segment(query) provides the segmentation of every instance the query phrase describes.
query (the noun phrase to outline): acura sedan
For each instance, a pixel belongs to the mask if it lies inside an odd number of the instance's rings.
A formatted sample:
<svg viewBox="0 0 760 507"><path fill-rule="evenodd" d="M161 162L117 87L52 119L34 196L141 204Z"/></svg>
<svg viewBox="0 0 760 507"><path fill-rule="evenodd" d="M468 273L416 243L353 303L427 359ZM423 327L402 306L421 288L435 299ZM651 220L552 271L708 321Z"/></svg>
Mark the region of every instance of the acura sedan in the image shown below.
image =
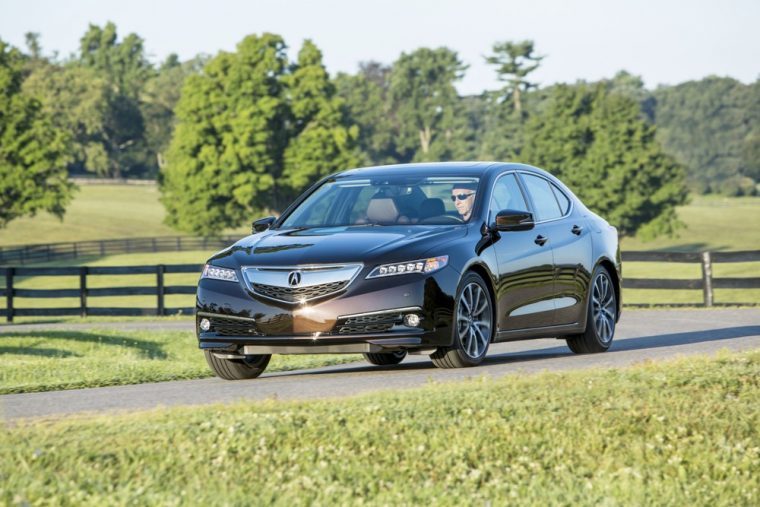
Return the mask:
<svg viewBox="0 0 760 507"><path fill-rule="evenodd" d="M211 368L219 377L232 380L259 377L273 354L360 353L373 365L399 364L408 354L427 354L436 366L449 369L481 364L493 342L553 337L565 340L574 353L604 352L610 347L620 313L621 266L617 230L584 206L564 184L545 171L527 165L499 163L436 163L387 166L349 170L324 178L299 197L279 218L269 217L253 222L253 233L211 257L204 268L197 290L196 326L199 343Z"/></svg>

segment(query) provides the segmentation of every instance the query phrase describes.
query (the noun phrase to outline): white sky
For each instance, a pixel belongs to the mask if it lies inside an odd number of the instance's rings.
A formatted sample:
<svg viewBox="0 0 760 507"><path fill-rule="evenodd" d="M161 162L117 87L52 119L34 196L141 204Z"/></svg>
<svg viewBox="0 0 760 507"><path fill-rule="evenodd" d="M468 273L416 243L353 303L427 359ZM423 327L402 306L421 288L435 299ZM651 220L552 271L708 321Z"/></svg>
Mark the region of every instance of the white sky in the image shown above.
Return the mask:
<svg viewBox="0 0 760 507"><path fill-rule="evenodd" d="M276 1L121 0L117 2L105 0L0 0L0 38L14 45L23 46L25 31L40 32L44 53L58 52L63 56L77 50L78 41L90 23L116 22L121 37L133 31L145 39L147 51L155 62L176 51L183 60L199 53L215 54L218 50L231 50L247 34L268 31L282 35L294 51L304 38L312 38L323 51L329 72L355 72L360 61L373 59L390 64L400 53L424 46L446 46L455 50L470 67L458 87L461 94L470 94L498 87L493 70L482 61L495 41L533 38L539 53L548 56L533 76L542 84L609 77L622 68L643 77L648 87L697 79L711 74L732 76L746 83L760 78L760 0L631 0L534 0L461 0L387 0L368 2L360 0Z"/></svg>

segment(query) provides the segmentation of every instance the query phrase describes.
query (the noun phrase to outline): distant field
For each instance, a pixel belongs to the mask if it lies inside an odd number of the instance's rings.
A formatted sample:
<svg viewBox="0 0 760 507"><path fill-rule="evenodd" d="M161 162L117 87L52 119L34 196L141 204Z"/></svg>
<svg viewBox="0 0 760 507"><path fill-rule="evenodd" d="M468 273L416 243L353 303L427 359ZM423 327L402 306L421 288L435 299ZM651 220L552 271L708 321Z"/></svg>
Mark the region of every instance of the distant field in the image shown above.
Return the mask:
<svg viewBox="0 0 760 507"><path fill-rule="evenodd" d="M12 221L6 229L0 229L0 246L92 240L103 239L176 235L181 234L162 223L166 212L159 201L159 189L153 185L81 185L66 213L62 222L49 213L41 213L34 217L27 217ZM235 231L220 231L221 235ZM250 229L240 228L243 233Z"/></svg>
<svg viewBox="0 0 760 507"><path fill-rule="evenodd" d="M623 250L703 251L708 250L760 250L760 197L736 197L732 198L716 196L693 196L689 204L678 208L678 217L686 224L686 228L680 230L678 238L659 238L653 241L644 242L637 238L625 238L621 245Z"/></svg>
<svg viewBox="0 0 760 507"><path fill-rule="evenodd" d="M617 369L484 378L431 385L417 389L368 394L360 397L296 402L261 401L206 407L159 409L147 412L22 423L0 433L0 504L98 505L107 504L291 505L638 505L747 506L759 504L760 353L756 351L705 358L691 358Z"/></svg>

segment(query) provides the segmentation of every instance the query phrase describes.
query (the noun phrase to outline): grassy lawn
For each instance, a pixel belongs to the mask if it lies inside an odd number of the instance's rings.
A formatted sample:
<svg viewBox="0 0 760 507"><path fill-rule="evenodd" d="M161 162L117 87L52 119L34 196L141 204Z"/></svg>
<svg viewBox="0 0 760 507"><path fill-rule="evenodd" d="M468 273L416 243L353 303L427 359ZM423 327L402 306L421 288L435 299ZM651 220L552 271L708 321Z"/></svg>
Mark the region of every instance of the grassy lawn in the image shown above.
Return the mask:
<svg viewBox="0 0 760 507"><path fill-rule="evenodd" d="M177 331L129 330L88 330L84 331L46 330L0 334L0 394L68 389L210 377L212 373L208 367L192 332ZM360 355L335 355L289 356L275 355L266 371L281 371L315 367L361 360Z"/></svg>
<svg viewBox="0 0 760 507"><path fill-rule="evenodd" d="M133 237L167 236L180 234L163 223L165 212L163 205L159 202L160 193L156 185L81 185L72 202L67 209L63 221L48 213L40 213L33 217L27 217L15 220L0 232L0 246L78 241ZM248 225L238 230L244 234L250 230ZM222 231L223 235L235 231Z"/></svg>
<svg viewBox="0 0 760 507"><path fill-rule="evenodd" d="M275 505L684 505L715 506L756 505L760 502L757 473L760 468L760 351L641 365L626 369L523 375L432 385L420 389L366 395L356 398L301 402L249 402L226 406L163 409L131 414L68 419L10 427L0 435L0 501L6 503L100 505L132 504Z"/></svg>

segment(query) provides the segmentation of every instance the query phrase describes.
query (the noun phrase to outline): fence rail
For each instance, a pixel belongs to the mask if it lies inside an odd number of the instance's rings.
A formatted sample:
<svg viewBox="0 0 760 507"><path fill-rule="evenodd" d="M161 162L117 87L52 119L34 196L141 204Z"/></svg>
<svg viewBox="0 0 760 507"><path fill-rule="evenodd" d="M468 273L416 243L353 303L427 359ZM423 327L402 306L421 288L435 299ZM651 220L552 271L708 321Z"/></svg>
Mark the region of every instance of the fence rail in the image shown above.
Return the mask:
<svg viewBox="0 0 760 507"><path fill-rule="evenodd" d="M202 264L178 264L172 265L49 267L0 267L0 276L5 279L5 288L0 289L0 297L6 298L6 309L0 309L0 316L5 316L10 323L16 316L159 316L181 313L192 314L194 307L165 307L165 296L176 294L195 294L196 285L167 285L164 278L166 274L181 273L200 273ZM760 251L685 253L636 251L638 252L623 252L623 262L654 262L701 263L702 278L691 279L623 278L623 289L656 289L671 290L676 289L703 290L703 306L722 305L714 300L714 289L760 289L760 277L713 277L713 264L728 262L760 262ZM16 278L34 276L79 276L79 287L75 289L37 289L15 288L14 283ZM88 277L99 275L142 275L155 274L155 285L94 288L88 287ZM93 307L88 305L90 298L113 296L136 296L156 296L156 306L147 308ZM67 308L15 308L13 298L79 298L79 306ZM759 305L759 301L748 301L732 305ZM655 304L641 306L672 306Z"/></svg>
<svg viewBox="0 0 760 507"><path fill-rule="evenodd" d="M228 235L214 238L183 236L144 237L57 243L4 247L0 247L0 265L25 264L71 259L77 259L81 257L100 257L108 255L167 251L204 250L224 247L238 240L240 236Z"/></svg>
<svg viewBox="0 0 760 507"><path fill-rule="evenodd" d="M632 251L622 253L623 262L700 263L702 272L701 278L693 279L623 278L623 288L634 289L701 289L703 293L703 306L713 306L721 304L714 301L714 289L747 289L760 288L760 277L743 277L739 278L729 277L716 278L713 274L713 263L760 262L760 251L712 252L691 253L677 252ZM735 305L759 305L759 301L747 301L739 303L731 303ZM664 306L662 305L646 305L635 306Z"/></svg>
<svg viewBox="0 0 760 507"><path fill-rule="evenodd" d="M0 297L6 297L6 309L0 309L0 316L5 316L8 322L12 322L15 316L160 316L194 312L194 307L165 307L165 296L175 294L195 294L196 285L166 285L164 278L165 274L182 273L200 273L202 264L180 264L176 265L87 267L10 267L0 268L0 276L5 277L5 288L0 289ZM27 289L14 287L14 280L18 277L30 277L33 276L79 276L79 289ZM155 274L156 285L97 288L88 287L88 276L97 275L144 275ZM112 296L134 296L137 295L156 295L156 307L141 308L117 307L93 307L88 305L89 298ZM14 298L73 298L79 298L79 306L64 308L15 308Z"/></svg>

